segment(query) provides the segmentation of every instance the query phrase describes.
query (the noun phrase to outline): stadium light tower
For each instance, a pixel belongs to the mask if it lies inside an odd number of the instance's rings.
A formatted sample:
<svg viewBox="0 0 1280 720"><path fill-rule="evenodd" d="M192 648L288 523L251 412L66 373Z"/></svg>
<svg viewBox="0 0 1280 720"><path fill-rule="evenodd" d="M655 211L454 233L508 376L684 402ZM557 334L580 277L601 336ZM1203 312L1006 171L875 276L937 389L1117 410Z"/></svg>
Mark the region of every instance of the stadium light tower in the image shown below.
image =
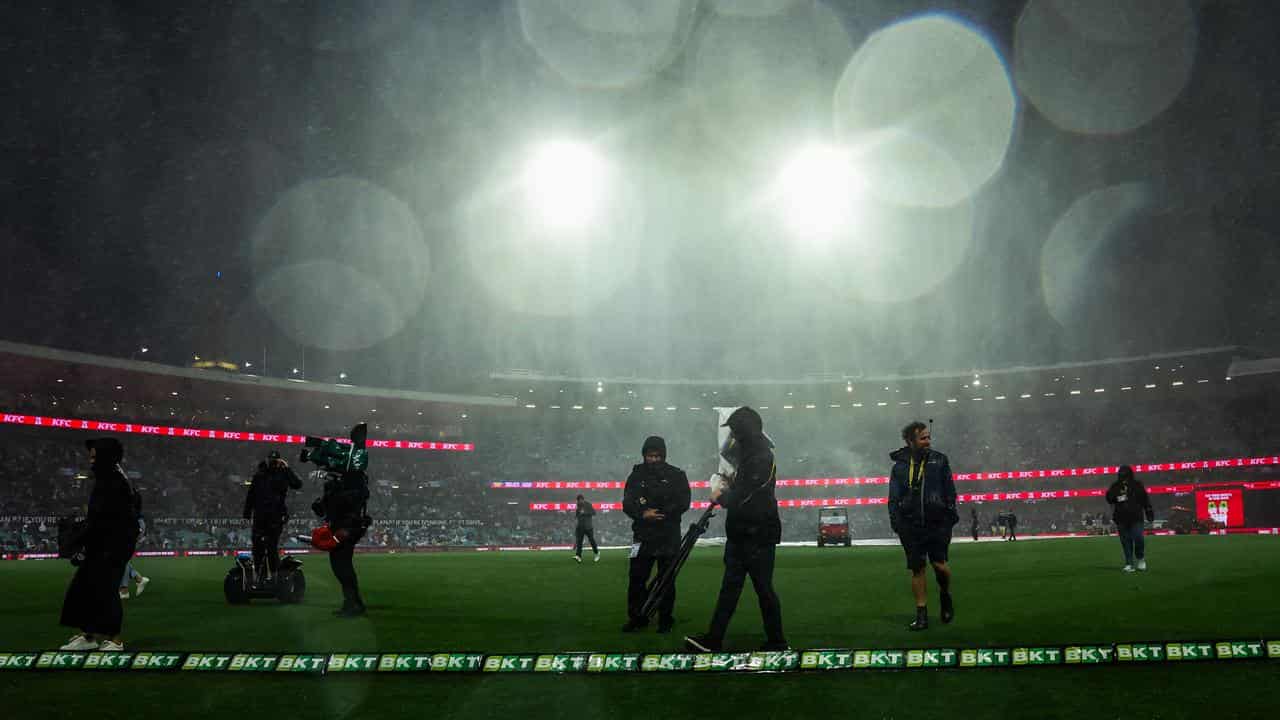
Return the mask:
<svg viewBox="0 0 1280 720"><path fill-rule="evenodd" d="M848 151L837 146L815 143L801 148L794 153L778 175L775 194L786 224L795 235L802 239L821 240L848 229L854 220L855 202L859 189L859 180Z"/></svg>
<svg viewBox="0 0 1280 720"><path fill-rule="evenodd" d="M530 213L555 230L575 230L583 228L595 218L601 201L601 194L607 180L607 166L599 154L586 143L564 140L545 142L533 149L524 168L523 182Z"/></svg>

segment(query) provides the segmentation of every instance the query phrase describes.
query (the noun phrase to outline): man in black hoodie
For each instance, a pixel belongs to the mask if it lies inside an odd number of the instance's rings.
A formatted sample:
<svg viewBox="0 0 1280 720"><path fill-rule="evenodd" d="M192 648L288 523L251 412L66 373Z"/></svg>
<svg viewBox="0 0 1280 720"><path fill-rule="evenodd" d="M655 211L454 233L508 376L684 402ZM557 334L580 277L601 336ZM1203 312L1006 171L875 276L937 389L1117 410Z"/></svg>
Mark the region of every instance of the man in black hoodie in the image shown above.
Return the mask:
<svg viewBox="0 0 1280 720"><path fill-rule="evenodd" d="M895 462L891 472L888 505L891 527L898 536L905 552L908 569L912 572L911 584L916 610L916 618L907 628L913 632L928 629L926 563L931 564L939 587L942 622L949 623L954 617L954 606L950 592L951 571L948 565L948 551L953 528L959 519L956 507L956 491L947 456L931 449L931 432L924 423L916 421L903 428L902 437L907 444L889 456Z"/></svg>
<svg viewBox="0 0 1280 720"><path fill-rule="evenodd" d="M648 626L648 619L639 613L648 595L646 584L656 561L659 578L675 559L681 543L680 516L689 509L691 496L688 480L684 470L666 463L666 447L663 437L651 436L645 440L642 449L643 463L635 465L626 482L624 493L623 510L632 519L633 541L630 556L628 599L628 620L621 630L633 632ZM669 632L674 621L675 588L673 583L659 608L659 633Z"/></svg>
<svg viewBox="0 0 1280 720"><path fill-rule="evenodd" d="M783 650L788 648L783 632L780 600L772 584L776 548L781 538L781 526L775 493L776 469L772 445L764 433L761 416L750 407L740 407L731 414L724 425L730 429L729 443L724 454L735 469L727 489L714 490L711 499L726 509L726 541L722 584L708 633L685 637L685 648L693 652L718 652L722 649L725 633L734 613L746 579L750 577L758 599L766 636L765 650Z"/></svg>
<svg viewBox="0 0 1280 720"><path fill-rule="evenodd" d="M59 624L79 629L79 633L60 649L78 651L88 650L123 651L123 645L119 638L123 621L123 610L116 586L135 550L138 533L138 497L119 466L123 456L122 444L114 438L99 438L86 441L94 479L83 532L78 538L84 549L72 560L79 564L66 593Z"/></svg>
<svg viewBox="0 0 1280 720"><path fill-rule="evenodd" d="M1136 558L1136 570L1145 571L1148 567L1145 559L1144 518L1149 521L1154 519L1154 512L1148 495L1142 483L1136 479L1130 466L1125 465L1119 468L1117 480L1111 485L1106 494L1106 501L1113 506L1113 519L1117 526L1125 561L1123 572L1134 572Z"/></svg>
<svg viewBox="0 0 1280 720"><path fill-rule="evenodd" d="M286 496L289 489L300 490L303 483L277 451L272 450L265 462L260 462L254 475L245 501L243 517L252 520L252 538L254 566L260 580L276 578L279 562L279 538L288 520L288 510Z"/></svg>
<svg viewBox="0 0 1280 720"><path fill-rule="evenodd" d="M592 504L586 501L583 495L579 494L577 498L577 505L575 509L576 522L575 535L575 549L574 558L580 564L584 538L589 540L594 556L594 561L599 562L600 556L593 528L593 517L596 513Z"/></svg>

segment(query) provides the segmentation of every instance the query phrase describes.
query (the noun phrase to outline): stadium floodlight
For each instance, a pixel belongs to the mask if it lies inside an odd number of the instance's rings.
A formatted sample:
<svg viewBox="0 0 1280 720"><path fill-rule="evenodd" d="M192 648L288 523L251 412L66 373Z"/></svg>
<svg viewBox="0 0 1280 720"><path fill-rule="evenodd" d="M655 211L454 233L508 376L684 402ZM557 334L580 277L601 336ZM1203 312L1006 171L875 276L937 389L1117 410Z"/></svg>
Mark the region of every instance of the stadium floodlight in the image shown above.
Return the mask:
<svg viewBox="0 0 1280 720"><path fill-rule="evenodd" d="M606 164L597 152L587 144L565 140L545 142L532 150L524 168L523 182L530 211L553 229L566 230L580 229L595 218L608 172Z"/></svg>
<svg viewBox="0 0 1280 720"><path fill-rule="evenodd" d="M794 234L808 240L820 240L847 229L853 220L856 197L859 191L859 181L848 152L841 147L825 144L811 144L795 152L780 172L777 182L777 196L787 225Z"/></svg>

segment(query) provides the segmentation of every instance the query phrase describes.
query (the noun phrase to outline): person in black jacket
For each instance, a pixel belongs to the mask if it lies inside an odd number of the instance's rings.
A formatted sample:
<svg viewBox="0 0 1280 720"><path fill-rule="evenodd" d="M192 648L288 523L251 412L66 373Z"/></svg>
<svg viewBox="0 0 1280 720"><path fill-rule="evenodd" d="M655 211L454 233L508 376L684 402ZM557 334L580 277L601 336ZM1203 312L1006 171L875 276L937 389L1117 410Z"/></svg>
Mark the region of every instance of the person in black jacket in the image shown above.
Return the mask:
<svg viewBox="0 0 1280 720"><path fill-rule="evenodd" d="M952 574L948 564L948 552L953 528L959 519L956 507L956 491L947 456L931 448L931 432L924 423L915 421L902 428L902 438L908 444L889 455L894 462L891 473L888 506L891 528L898 535L906 556L907 566L912 573L911 584L916 610L916 618L907 628L913 632L928 629L926 562L932 565L939 590L942 622L949 623L954 617L954 605L950 591Z"/></svg>
<svg viewBox="0 0 1280 720"><path fill-rule="evenodd" d="M99 438L86 441L94 479L83 530L77 541L83 548L72 560L79 563L65 596L59 624L80 630L60 649L76 651L86 650L123 651L123 645L119 637L123 622L123 609L116 586L135 550L138 532L139 499L119 466L124 449L116 438Z"/></svg>
<svg viewBox="0 0 1280 720"><path fill-rule="evenodd" d="M971 507L971 532L973 540L975 541L979 540L979 519L976 511L976 507Z"/></svg>
<svg viewBox="0 0 1280 720"><path fill-rule="evenodd" d="M358 580L353 564L354 549L372 521L365 512L369 495L367 474L362 470L352 469L344 472L331 472L324 486L324 495L312 505L314 512L325 520L338 544L328 552L331 568L342 589L344 601L342 607L335 612L336 616L348 618L365 615L366 608L359 590Z"/></svg>
<svg viewBox="0 0 1280 720"><path fill-rule="evenodd" d="M640 611L648 595L646 586L655 562L659 578L677 557L681 541L681 515L690 508L691 492L685 471L666 462L666 447L664 438L652 436L645 440L642 449L643 463L634 466L625 484L623 510L632 519L633 543L630 554L628 598L628 619L621 629L625 632L634 632L647 626L648 620ZM659 607L659 633L670 632L674 620L675 588L673 584Z"/></svg>
<svg viewBox="0 0 1280 720"><path fill-rule="evenodd" d="M1126 465L1119 468L1117 479L1106 492L1106 501L1113 506L1113 519L1117 526L1125 561L1123 572L1134 572L1136 558L1136 570L1145 571L1147 567L1145 556L1144 519L1149 521L1154 519L1154 512L1148 495L1142 483L1135 478L1132 468Z"/></svg>
<svg viewBox="0 0 1280 720"><path fill-rule="evenodd" d="M260 581L265 580L274 581L279 566L279 539L288 520L288 511L286 496L289 489L297 490L302 488L302 482L277 451L272 450L266 461L260 462L254 475L245 501L243 517L252 520L252 537L254 565ZM264 577L264 567L267 571Z"/></svg>
<svg viewBox="0 0 1280 720"><path fill-rule="evenodd" d="M781 541L781 526L775 493L776 469L772 444L763 432L762 417L750 407L742 407L732 412L725 424L731 432L726 455L735 470L727 488L714 490L711 499L727 510L725 525L727 538L724 554L724 573L721 587L708 633L685 637L685 647L692 652L717 652L721 650L728 626L734 613L746 579L750 577L758 599L766 637L763 650L783 650L788 648L783 631L780 599L772 583L777 544Z"/></svg>
<svg viewBox="0 0 1280 720"><path fill-rule="evenodd" d="M585 500L583 495L579 494L577 498L577 506L575 510L576 521L575 538L575 560L580 564L584 537L589 539L594 556L594 561L599 563L600 555L593 529L593 517L596 513L593 505Z"/></svg>

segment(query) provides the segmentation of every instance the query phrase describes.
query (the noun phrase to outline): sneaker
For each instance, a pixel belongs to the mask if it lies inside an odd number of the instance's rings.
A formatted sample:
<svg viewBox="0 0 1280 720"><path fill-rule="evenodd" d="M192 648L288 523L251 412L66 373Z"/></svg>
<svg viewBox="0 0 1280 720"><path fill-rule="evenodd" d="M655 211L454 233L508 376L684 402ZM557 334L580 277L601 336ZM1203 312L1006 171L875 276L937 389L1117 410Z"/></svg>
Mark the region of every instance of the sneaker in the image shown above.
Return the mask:
<svg viewBox="0 0 1280 720"><path fill-rule="evenodd" d="M941 606L940 617L942 624L949 624L954 618L954 609L952 597L949 593L940 595Z"/></svg>
<svg viewBox="0 0 1280 720"><path fill-rule="evenodd" d="M88 640L84 634L79 634L74 636L65 644L58 649L68 651L79 651L94 650L98 649L99 645L97 641Z"/></svg>
<svg viewBox="0 0 1280 720"><path fill-rule="evenodd" d="M660 620L657 629L657 633L662 634L666 634L670 633L675 622L674 618L673 619Z"/></svg>
<svg viewBox="0 0 1280 720"><path fill-rule="evenodd" d="M640 617L630 618L621 628L623 633L631 632L635 632L648 626L649 622L648 618Z"/></svg>
<svg viewBox="0 0 1280 720"><path fill-rule="evenodd" d="M913 622L909 624L907 629L913 632L927 630L929 626L927 611L925 608L917 608L916 618Z"/></svg>
<svg viewBox="0 0 1280 720"><path fill-rule="evenodd" d="M593 562L597 562L597 564L600 560L600 553L596 552L595 554L594 552L594 558Z"/></svg>
<svg viewBox="0 0 1280 720"><path fill-rule="evenodd" d="M129 588L126 586L118 589L118 594L121 600L126 600L130 598Z"/></svg>
<svg viewBox="0 0 1280 720"><path fill-rule="evenodd" d="M1122 572L1129 573L1135 572L1135 569L1133 565L1127 565L1122 568Z"/></svg>
<svg viewBox="0 0 1280 720"><path fill-rule="evenodd" d="M148 577L139 576L139 578L136 582L135 592L135 596L140 596L144 592L145 588L150 581Z"/></svg>
<svg viewBox="0 0 1280 720"><path fill-rule="evenodd" d="M691 652L704 653L721 652L722 647L721 643L713 640L706 634L698 634L684 637L684 645L685 649Z"/></svg>
<svg viewBox="0 0 1280 720"><path fill-rule="evenodd" d="M576 555L575 554L574 559L577 563L581 564L582 561L581 556Z"/></svg>
<svg viewBox="0 0 1280 720"><path fill-rule="evenodd" d="M1138 559L1136 569L1139 571L1147 571L1147 564L1145 559Z"/></svg>
<svg viewBox="0 0 1280 720"><path fill-rule="evenodd" d="M122 652L124 649L123 643L118 641L106 640L101 643L99 650L105 652Z"/></svg>

